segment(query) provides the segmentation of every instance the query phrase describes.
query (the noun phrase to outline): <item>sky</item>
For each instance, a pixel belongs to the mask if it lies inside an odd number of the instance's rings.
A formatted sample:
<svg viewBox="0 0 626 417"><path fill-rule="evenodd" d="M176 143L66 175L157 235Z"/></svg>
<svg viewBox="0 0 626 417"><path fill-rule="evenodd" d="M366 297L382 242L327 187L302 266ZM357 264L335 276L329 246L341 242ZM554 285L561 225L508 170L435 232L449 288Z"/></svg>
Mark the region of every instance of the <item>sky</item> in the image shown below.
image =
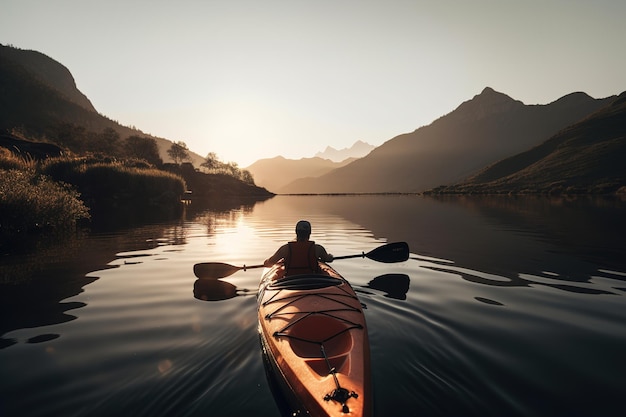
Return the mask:
<svg viewBox="0 0 626 417"><path fill-rule="evenodd" d="M582 91L598 99L626 91L626 55L623 44L626 37L626 0L500 0L496 1L306 0L0 0L0 44L42 52L67 67L81 90L100 113L127 126L133 126L152 135L186 143L191 150L203 156L214 151L220 160L246 167L256 160L280 155L295 159L310 157L329 146L340 150L360 140L377 146L399 134L411 132L448 113L489 86L527 104L547 104L567 94Z"/></svg>

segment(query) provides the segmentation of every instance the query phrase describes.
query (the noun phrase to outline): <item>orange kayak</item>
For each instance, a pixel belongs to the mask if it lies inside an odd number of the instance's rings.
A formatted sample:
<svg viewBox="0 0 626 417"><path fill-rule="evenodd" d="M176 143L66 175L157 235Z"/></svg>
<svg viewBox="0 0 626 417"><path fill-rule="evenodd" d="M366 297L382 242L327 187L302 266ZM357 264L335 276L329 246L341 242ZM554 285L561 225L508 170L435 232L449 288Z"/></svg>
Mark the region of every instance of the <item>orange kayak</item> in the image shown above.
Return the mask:
<svg viewBox="0 0 626 417"><path fill-rule="evenodd" d="M327 416L370 416L372 412L372 394L370 370L370 352L366 324L361 304L350 284L327 264L320 263L323 274L299 275L284 278L284 267L279 264L264 270L258 293L258 309L259 331L264 357L290 409L290 415Z"/></svg>

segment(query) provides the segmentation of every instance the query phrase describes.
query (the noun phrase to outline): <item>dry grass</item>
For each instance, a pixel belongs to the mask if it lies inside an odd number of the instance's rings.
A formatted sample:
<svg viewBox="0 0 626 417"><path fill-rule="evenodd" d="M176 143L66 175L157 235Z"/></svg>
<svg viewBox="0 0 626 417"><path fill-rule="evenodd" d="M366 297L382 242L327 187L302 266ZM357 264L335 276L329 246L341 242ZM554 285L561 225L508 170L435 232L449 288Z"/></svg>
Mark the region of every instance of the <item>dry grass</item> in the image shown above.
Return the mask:
<svg viewBox="0 0 626 417"><path fill-rule="evenodd" d="M164 213L173 213L180 204L179 197L186 190L186 184L179 176L140 164L135 161L123 162L107 159L61 157L42 161L26 160L15 156L5 148L0 148L0 239L0 246L6 245L11 238L31 232L53 230L58 231L74 229L78 221L92 217L115 216L118 209L126 217L130 212L140 218L148 211L153 215Z"/></svg>

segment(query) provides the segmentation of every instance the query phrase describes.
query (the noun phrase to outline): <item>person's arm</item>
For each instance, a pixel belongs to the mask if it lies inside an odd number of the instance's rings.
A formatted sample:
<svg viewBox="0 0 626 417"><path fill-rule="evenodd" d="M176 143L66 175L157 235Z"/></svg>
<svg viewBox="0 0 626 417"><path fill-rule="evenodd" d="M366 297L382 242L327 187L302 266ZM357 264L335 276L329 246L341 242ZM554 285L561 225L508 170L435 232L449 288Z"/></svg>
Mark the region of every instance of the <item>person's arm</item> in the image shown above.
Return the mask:
<svg viewBox="0 0 626 417"><path fill-rule="evenodd" d="M328 253L324 247L320 245L316 244L316 254L317 258L325 262L332 262L334 258L332 254Z"/></svg>
<svg viewBox="0 0 626 417"><path fill-rule="evenodd" d="M287 256L288 252L288 245L283 245L271 256L265 260L263 264L264 264L265 267L270 267L277 263L279 260L283 259Z"/></svg>

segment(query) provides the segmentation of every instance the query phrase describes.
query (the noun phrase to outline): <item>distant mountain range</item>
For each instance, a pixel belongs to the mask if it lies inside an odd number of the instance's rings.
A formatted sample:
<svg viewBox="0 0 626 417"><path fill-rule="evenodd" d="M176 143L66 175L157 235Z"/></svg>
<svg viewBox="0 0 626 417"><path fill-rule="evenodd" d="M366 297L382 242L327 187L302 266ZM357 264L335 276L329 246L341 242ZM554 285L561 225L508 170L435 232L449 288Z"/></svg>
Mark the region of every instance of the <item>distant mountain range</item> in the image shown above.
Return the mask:
<svg viewBox="0 0 626 417"><path fill-rule="evenodd" d="M317 157L294 161L280 157L257 161L248 168L257 183L276 193L348 193L439 192L614 192L626 185L624 170L626 130L623 94L597 100L582 92L572 93L546 105L528 105L487 87L479 94L429 125L391 139L375 148L359 140L351 148L339 150L329 147ZM54 126L64 123L76 125L93 132L100 132L108 128L114 129L123 138L133 135L152 137L136 129L124 126L98 113L88 98L77 89L70 71L59 63L40 53L0 45L0 130L17 129L31 139L48 138ZM163 138L156 138L162 160L171 160L166 152L173 142ZM190 153L196 167L205 160L199 155Z"/></svg>
<svg viewBox="0 0 626 417"><path fill-rule="evenodd" d="M313 178L321 176L333 170L347 165L360 157L367 155L375 146L366 143L362 141L357 141L349 148L338 150L328 145L324 152L318 152L314 158L288 159L281 156L259 160L246 168L253 176L257 185L264 187L271 191L280 190L294 180L294 178Z"/></svg>
<svg viewBox="0 0 626 417"><path fill-rule="evenodd" d="M77 89L74 78L66 67L53 59L37 51L24 50L8 46L0 45L0 128L9 131L16 128L32 139L50 137L51 130L64 123L80 126L89 131L99 133L108 128L115 130L123 138L134 135L153 138L157 141L160 156L165 161L171 161L167 151L173 143L169 140L148 135L137 129L122 125L98 113L88 98ZM190 152L191 161L197 166L205 160L200 155Z"/></svg>
<svg viewBox="0 0 626 417"><path fill-rule="evenodd" d="M595 99L583 93L571 93L547 105L528 105L486 87L480 94L465 102L452 112L413 132L395 137L375 149L366 156L342 167L315 178L301 178L274 192L283 193L364 193L421 192L439 186L455 183L500 160L516 155L542 143L557 133L603 107L612 103L617 97Z"/></svg>
<svg viewBox="0 0 626 417"><path fill-rule="evenodd" d="M335 149L331 146L327 146L327 147L323 152L319 152L314 156L319 158L326 159L336 162L341 162L347 159L352 158L360 158L365 156L375 148L375 146L359 140L353 144L350 148L344 148L340 150Z"/></svg>
<svg viewBox="0 0 626 417"><path fill-rule="evenodd" d="M323 159L318 157L310 158L304 158L297 160L289 159L279 156L274 158L262 159L245 168L253 175L256 184L272 192L283 189L287 185L292 182L294 178L305 178L309 177L313 178L321 176L336 169L345 166L356 159L351 157L340 162L334 162L328 159Z"/></svg>

